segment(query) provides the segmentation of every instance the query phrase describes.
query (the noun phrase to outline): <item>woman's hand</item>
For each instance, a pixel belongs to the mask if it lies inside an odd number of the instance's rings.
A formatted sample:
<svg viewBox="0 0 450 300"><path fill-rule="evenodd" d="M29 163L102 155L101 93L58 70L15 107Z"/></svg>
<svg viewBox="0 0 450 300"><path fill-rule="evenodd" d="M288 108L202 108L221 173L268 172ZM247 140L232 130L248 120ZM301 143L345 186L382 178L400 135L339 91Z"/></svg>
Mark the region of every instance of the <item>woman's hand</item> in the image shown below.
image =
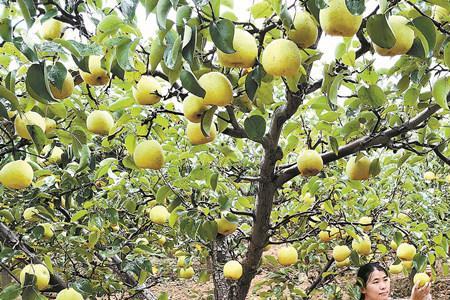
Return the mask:
<svg viewBox="0 0 450 300"><path fill-rule="evenodd" d="M431 288L431 284L430 282L421 287L419 287L419 283L415 284L412 290L411 296L411 300L431 300L430 290Z"/></svg>

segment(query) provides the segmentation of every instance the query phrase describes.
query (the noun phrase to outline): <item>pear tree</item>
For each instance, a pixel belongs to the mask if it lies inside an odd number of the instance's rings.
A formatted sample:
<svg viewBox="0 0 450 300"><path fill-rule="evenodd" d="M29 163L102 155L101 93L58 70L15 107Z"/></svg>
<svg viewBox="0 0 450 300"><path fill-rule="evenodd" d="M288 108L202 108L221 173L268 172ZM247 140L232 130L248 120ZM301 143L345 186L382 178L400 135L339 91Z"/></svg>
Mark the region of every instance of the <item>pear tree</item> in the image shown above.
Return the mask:
<svg viewBox="0 0 450 300"><path fill-rule="evenodd" d="M193 289L196 285L210 283L213 287L206 298L237 300L249 298L278 299L287 295L294 299L359 297L360 291L351 283L342 288L340 276L353 273L358 266L370 261L382 261L392 273L422 284L435 279L449 273L448 257L450 228L448 221L450 181L450 110L450 4L446 1L388 0L267 0L245 1L221 0L112 0L42 1L20 0L0 2L0 258L1 272L0 299L91 299L105 297L127 299L167 299L171 292L155 293L169 280L181 280ZM259 273L263 279L256 284L254 280Z"/></svg>

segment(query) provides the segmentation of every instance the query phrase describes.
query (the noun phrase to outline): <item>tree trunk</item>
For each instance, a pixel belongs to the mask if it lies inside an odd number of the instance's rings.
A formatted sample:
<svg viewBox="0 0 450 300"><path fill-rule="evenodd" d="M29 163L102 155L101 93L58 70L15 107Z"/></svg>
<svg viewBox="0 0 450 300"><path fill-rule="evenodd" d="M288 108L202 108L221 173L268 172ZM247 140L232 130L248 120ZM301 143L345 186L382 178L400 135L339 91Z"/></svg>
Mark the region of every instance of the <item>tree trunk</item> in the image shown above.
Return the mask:
<svg viewBox="0 0 450 300"><path fill-rule="evenodd" d="M212 262L212 271L214 286L214 299L219 300L231 300L235 299L236 295L236 286L232 284L224 278L223 273L223 265L231 259L226 245L226 238L222 235L218 235L217 239L212 242L211 260Z"/></svg>
<svg viewBox="0 0 450 300"><path fill-rule="evenodd" d="M257 197L256 216L256 220L252 228L251 238L245 260L244 259L243 266L244 271L242 277L239 282L237 296L233 299L245 300L249 291L251 283L257 272L264 248L269 240L270 218L275 190L275 185L271 182L261 182Z"/></svg>

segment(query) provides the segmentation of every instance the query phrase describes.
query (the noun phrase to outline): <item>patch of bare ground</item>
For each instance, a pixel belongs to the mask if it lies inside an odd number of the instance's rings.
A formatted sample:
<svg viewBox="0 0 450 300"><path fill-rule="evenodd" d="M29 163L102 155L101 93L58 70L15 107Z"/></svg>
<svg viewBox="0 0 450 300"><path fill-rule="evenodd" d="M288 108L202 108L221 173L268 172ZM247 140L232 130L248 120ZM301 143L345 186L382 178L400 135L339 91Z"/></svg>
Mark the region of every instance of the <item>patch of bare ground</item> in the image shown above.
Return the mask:
<svg viewBox="0 0 450 300"><path fill-rule="evenodd" d="M212 279L200 284L196 279L185 280L177 278L174 274L170 280L165 280L150 289L157 297L160 293L166 292L170 299L176 300L193 299L206 300L213 299L213 286ZM402 275L393 275L391 278L391 285L393 300L408 300L411 289L408 278ZM271 286L260 288L259 285L269 279L269 273L277 269L273 265L267 264L262 267L261 272L253 279L251 290L247 299L252 300L262 299L257 295L265 290L271 289ZM441 277L437 281L433 283L432 290L433 300L450 300L450 277ZM349 282L355 282L355 274L350 272L346 272L342 275L340 275L335 279L341 287L344 294L341 300L350 300L351 298L345 294L346 288ZM309 284L304 275L305 274L301 274L299 282L303 282L298 287L305 289ZM312 300L325 300L324 295L319 293L312 297ZM263 255L276 256L276 249L272 248ZM197 270L201 269L200 265L194 266ZM258 290L257 294L254 290ZM286 299L290 299L288 296Z"/></svg>

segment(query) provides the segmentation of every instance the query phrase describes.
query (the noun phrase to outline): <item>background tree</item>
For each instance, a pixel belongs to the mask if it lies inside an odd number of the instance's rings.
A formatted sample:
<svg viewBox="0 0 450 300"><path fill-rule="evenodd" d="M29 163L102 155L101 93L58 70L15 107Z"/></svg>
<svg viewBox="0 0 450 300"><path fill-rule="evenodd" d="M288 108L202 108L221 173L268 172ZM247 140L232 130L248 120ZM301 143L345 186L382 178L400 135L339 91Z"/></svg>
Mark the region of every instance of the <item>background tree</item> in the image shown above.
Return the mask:
<svg viewBox="0 0 450 300"><path fill-rule="evenodd" d="M51 291L61 292L58 299L108 295L152 299L151 287L176 273L183 278L213 279L215 299L244 299L263 262L280 269L253 290L262 297L280 297L284 292L304 299L316 294L340 296L335 280L339 267L348 270L369 260L381 260L412 276L430 265L436 277L435 266L440 265L448 273L448 177L444 177L450 160L448 107L450 51L448 26L450 5L447 1L350 1L346 0L258 1L243 15L231 0L197 1L38 1L1 1L0 137L1 265L13 282L1 291L1 299L42 299ZM270 245L280 245L277 258L268 256L262 261L263 251ZM159 265L163 257L177 257L177 267ZM335 57L329 61L321 56L332 51ZM341 41L334 50L327 43ZM273 289L259 291L261 284ZM307 275L299 283L298 275Z"/></svg>

